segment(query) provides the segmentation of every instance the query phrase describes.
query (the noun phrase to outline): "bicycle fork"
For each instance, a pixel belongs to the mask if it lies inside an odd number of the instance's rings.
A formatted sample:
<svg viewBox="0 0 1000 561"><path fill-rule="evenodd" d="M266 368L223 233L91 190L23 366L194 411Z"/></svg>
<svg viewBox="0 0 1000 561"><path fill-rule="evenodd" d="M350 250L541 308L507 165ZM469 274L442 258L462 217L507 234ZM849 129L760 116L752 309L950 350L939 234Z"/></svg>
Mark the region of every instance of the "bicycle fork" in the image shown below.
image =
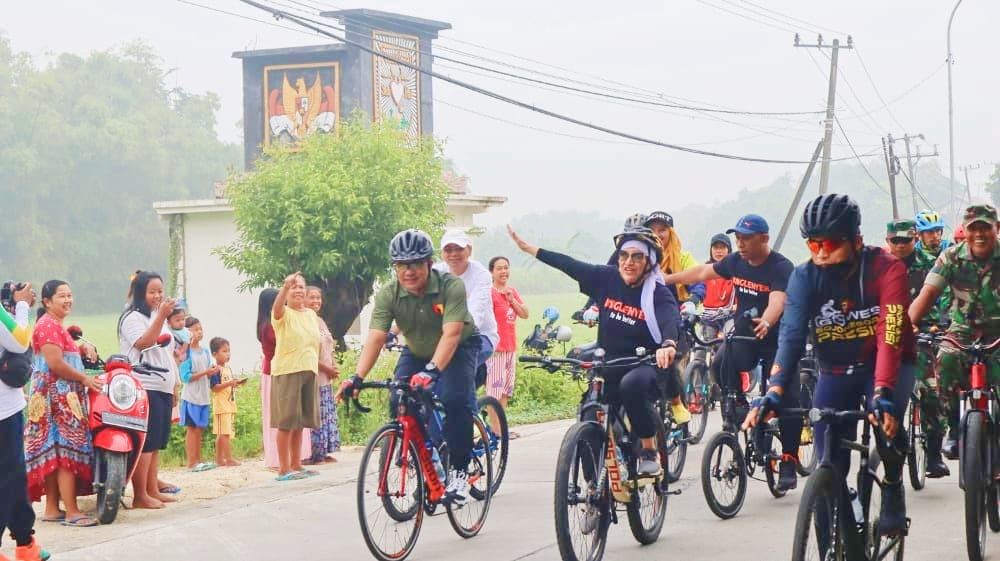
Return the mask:
<svg viewBox="0 0 1000 561"><path fill-rule="evenodd" d="M995 460L993 456L997 448L993 442L994 434L992 419L994 414L994 405L991 393L987 384L987 365L979 361L971 365L969 381L969 390L961 392L959 401L961 425L960 465L965 464L966 436L970 413L981 413L985 431L984 430L986 452L983 459L987 475L993 479ZM964 490L966 486L964 470L959 469L959 487Z"/></svg>

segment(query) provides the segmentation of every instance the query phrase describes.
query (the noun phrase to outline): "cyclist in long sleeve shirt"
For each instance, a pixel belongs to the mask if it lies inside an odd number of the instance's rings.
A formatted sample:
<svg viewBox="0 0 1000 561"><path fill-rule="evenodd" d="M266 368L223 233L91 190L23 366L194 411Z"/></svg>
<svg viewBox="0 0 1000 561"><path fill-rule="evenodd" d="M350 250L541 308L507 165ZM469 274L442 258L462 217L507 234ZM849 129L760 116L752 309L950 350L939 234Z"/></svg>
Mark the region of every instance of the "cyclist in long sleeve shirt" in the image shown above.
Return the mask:
<svg viewBox="0 0 1000 561"><path fill-rule="evenodd" d="M520 238L508 227L509 234L521 250L534 256L544 263L562 271L579 283L580 291L594 299L599 309L598 345L605 350L608 359L635 356L637 346L656 351L657 366L661 369L669 368L675 356L679 313L676 301L665 285L657 267L661 250L658 242L648 229L641 227L626 230L614 239L618 252L618 267L584 263L565 255L533 246ZM650 405L660 394L657 369L643 365L629 369L621 368L606 372L606 387L610 396L618 395L641 443L639 474L657 476L661 469L655 442L656 427L661 421ZM672 400L677 423L686 422L690 417L679 398L680 387L674 383L675 376L667 376L666 396Z"/></svg>
<svg viewBox="0 0 1000 561"><path fill-rule="evenodd" d="M776 358L772 371L768 391L759 406L767 411L778 411L785 407L798 407L798 403L785 403L789 388L798 383L797 366L811 328L814 336L819 372L813 403L816 408L855 409L862 398L870 403L871 421L878 419L887 437L893 440L893 448L886 445L881 448L885 472L880 527L883 535L905 531L906 521L902 481L903 457L897 450L906 450L906 434L898 425L906 409L913 383L915 357L913 335L906 309L909 301L907 271L904 264L881 248L864 245L860 232L860 211L856 203L845 195L827 194L807 204L800 227L812 254L811 261L796 267L790 279ZM835 461L842 474L848 473L850 462L849 450L843 448ZM816 450L823 450L825 421L814 426ZM838 435L852 441L856 436L856 426L851 425ZM755 425L759 409L755 406L748 415L744 427Z"/></svg>

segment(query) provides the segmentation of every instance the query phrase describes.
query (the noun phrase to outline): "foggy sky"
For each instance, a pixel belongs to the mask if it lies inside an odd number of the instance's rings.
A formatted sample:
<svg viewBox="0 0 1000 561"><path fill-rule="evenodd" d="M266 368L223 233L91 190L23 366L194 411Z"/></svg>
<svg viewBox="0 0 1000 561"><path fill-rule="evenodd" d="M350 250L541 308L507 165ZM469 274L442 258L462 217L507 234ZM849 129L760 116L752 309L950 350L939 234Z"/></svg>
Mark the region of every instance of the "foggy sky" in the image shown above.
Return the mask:
<svg viewBox="0 0 1000 561"><path fill-rule="evenodd" d="M375 0L345 5L343 0L304 0L327 9L371 8L450 22L454 26L435 42L437 55L457 56L437 48L447 47L563 75L571 74L453 41L457 38L625 84L706 105L753 111L825 110L829 62L817 49L792 48L792 33L740 18L694 0L619 3L560 0L497 3L433 0L414 2ZM435 80L435 134L446 141L446 153L470 179L473 192L509 196L509 205L479 218L481 224L498 224L511 216L548 208L597 209L608 216L621 216L644 207L680 208L689 203L730 199L739 189L761 187L786 172L799 177L805 166L735 162L635 144L518 109ZM28 51L43 65L49 53L69 52L84 54L141 39L153 46L171 72L169 83L197 93L213 91L223 98L217 133L226 140L242 140L237 124L242 112L241 66L232 51L327 43L331 40L218 14L172 0L52 0L43 6L23 1L6 5L0 27L17 51ZM883 99L890 102L937 69L946 57L945 33L952 0L894 0L838 2L755 0L756 4L853 36L857 52L842 50L837 114L859 154L879 148L881 134L924 133L927 153L939 144L941 170L948 174L947 68L885 110L861 66L863 59ZM721 152L767 158L807 160L822 134L821 115L767 119L637 107L549 91L461 71L439 61L435 70L580 119L663 141ZM1000 2L966 0L957 12L953 29L956 166L1000 159L1000 113L994 107L1000 88L993 29L1000 18ZM270 17L234 0L193 0L262 20ZM752 18L799 30L804 43L815 43L816 29L748 14ZM585 139L554 135L467 113L446 103L536 128ZM759 9L740 0L707 0L726 10ZM836 128L834 158L852 155ZM974 190L986 180L990 166L970 173ZM864 158L877 178L885 177L878 157ZM600 79L573 74L580 81L609 85ZM824 30L825 42L847 36Z"/></svg>

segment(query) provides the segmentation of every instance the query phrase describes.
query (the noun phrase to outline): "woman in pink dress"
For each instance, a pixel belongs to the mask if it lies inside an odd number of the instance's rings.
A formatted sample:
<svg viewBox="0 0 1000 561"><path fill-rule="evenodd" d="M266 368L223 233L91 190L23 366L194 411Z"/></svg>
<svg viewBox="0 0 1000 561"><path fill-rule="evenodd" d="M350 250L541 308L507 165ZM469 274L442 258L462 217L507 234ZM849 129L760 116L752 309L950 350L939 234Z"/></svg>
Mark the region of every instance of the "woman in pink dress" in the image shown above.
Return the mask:
<svg viewBox="0 0 1000 561"><path fill-rule="evenodd" d="M270 319L272 307L278 293L277 289L267 288L260 293L258 304L257 335L263 354L261 369L262 426L263 436L264 462L267 468L277 469L279 465L277 450L277 429L271 428L270 415L271 377L271 361L274 355L276 342L275 335ZM304 429L302 438L301 459L308 460L312 452L310 429Z"/></svg>

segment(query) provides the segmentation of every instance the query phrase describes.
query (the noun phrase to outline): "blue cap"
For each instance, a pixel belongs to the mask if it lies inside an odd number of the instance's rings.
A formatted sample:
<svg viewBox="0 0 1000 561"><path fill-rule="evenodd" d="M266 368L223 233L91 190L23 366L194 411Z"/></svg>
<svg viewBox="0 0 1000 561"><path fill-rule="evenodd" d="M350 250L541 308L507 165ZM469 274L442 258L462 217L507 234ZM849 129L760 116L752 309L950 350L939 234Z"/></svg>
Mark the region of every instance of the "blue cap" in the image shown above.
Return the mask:
<svg viewBox="0 0 1000 561"><path fill-rule="evenodd" d="M737 222L736 226L726 231L727 234L736 233L744 235L757 234L765 234L769 233L769 228L768 224L764 218L755 214L748 214L740 218Z"/></svg>

